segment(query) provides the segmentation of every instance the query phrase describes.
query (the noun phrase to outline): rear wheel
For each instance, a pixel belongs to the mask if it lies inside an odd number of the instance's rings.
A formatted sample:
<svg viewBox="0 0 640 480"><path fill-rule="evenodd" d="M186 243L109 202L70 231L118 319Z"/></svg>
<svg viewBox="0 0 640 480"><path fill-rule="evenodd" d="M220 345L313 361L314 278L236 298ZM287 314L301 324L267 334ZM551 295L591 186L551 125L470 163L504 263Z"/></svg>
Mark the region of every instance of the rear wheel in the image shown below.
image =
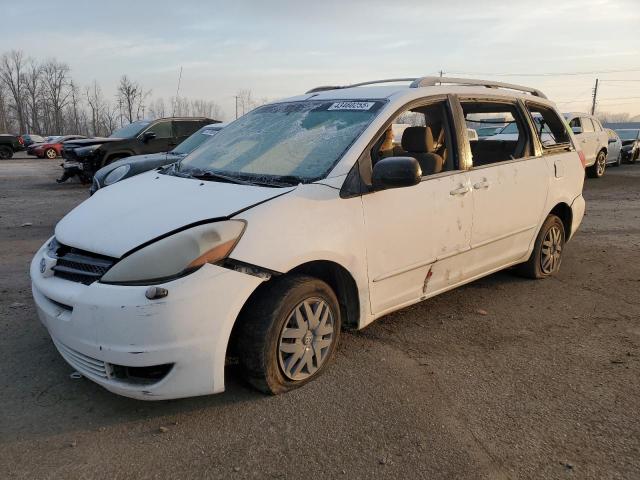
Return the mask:
<svg viewBox="0 0 640 480"><path fill-rule="evenodd" d="M49 148L44 152L44 156L49 159L53 159L57 158L57 153L55 149L51 148Z"/></svg>
<svg viewBox="0 0 640 480"><path fill-rule="evenodd" d="M536 239L533 251L528 261L522 264L517 267L517 272L524 276L535 279L541 279L552 275L558 272L561 264L565 241L565 231L564 226L560 218L555 215L551 214L546 219Z"/></svg>
<svg viewBox="0 0 640 480"><path fill-rule="evenodd" d="M587 175L590 178L600 178L604 175L606 167L606 155L604 151L600 151L597 156L594 164L586 169Z"/></svg>
<svg viewBox="0 0 640 480"><path fill-rule="evenodd" d="M333 290L323 281L302 274L272 279L273 284L260 293L241 315L237 339L239 359L249 382L257 389L270 394L279 394L297 388L318 377L330 364L339 340L341 324L339 304Z"/></svg>
<svg viewBox="0 0 640 480"><path fill-rule="evenodd" d="M4 160L12 158L13 154L13 150L9 147L5 146L0 146L0 159Z"/></svg>

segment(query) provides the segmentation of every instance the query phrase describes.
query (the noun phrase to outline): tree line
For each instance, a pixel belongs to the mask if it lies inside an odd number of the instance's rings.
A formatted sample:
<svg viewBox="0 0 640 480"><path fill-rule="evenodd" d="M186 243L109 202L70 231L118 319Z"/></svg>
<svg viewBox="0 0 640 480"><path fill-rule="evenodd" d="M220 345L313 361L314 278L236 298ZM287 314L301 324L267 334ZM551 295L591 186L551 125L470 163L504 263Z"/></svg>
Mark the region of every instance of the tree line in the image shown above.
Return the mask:
<svg viewBox="0 0 640 480"><path fill-rule="evenodd" d="M76 134L88 136L107 136L122 125L144 118L157 118L169 116L202 116L222 120L222 110L216 102L204 99L192 99L181 97L170 97L167 102L162 98L152 98L150 90L145 90L139 83L124 75L120 78L114 98L105 97L98 82L94 80L89 86L80 86L72 79L70 65L55 59L39 60L26 56L21 50L12 50L0 56L0 133L53 135ZM247 100L252 101L250 90Z"/></svg>

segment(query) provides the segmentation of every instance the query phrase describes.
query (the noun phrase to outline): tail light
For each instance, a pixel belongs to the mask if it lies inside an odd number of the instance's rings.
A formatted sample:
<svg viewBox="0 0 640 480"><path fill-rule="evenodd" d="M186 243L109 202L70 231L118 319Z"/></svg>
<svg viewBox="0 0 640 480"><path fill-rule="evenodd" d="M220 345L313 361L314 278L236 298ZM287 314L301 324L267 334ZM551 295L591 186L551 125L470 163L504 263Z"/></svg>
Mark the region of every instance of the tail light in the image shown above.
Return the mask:
<svg viewBox="0 0 640 480"><path fill-rule="evenodd" d="M582 168L585 169L586 167L586 158L583 151L582 150L578 150L578 154L581 162Z"/></svg>
<svg viewBox="0 0 640 480"><path fill-rule="evenodd" d="M24 140L22 136L18 136L17 138L20 144L24 146Z"/></svg>

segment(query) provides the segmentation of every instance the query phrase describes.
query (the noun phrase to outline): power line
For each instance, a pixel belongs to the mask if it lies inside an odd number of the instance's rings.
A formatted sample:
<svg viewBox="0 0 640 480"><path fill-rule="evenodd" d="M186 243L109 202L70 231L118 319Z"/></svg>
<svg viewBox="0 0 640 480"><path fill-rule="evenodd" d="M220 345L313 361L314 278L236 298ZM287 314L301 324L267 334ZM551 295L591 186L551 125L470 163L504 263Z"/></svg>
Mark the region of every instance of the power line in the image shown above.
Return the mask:
<svg viewBox="0 0 640 480"><path fill-rule="evenodd" d="M536 73L507 73L495 72L491 73L487 72L482 73L480 72L449 72L447 73L458 75L467 75L490 76L503 76L526 77L542 77L565 76L594 75L616 73L636 72L640 72L640 68L632 68L634 69L614 70L593 71L571 72L558 72ZM616 80L605 80L608 81L618 81ZM640 81L640 80L629 80L632 81ZM623 82L628 80L619 80Z"/></svg>

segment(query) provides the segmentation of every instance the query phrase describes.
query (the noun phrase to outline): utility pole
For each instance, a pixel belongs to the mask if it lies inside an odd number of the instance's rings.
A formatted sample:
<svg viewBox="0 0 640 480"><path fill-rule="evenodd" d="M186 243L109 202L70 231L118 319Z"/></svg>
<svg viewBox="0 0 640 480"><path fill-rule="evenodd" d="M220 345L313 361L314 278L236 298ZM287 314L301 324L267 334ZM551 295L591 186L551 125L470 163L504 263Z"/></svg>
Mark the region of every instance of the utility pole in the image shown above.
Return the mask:
<svg viewBox="0 0 640 480"><path fill-rule="evenodd" d="M596 77L595 86L593 90L593 98L591 111L591 115L594 115L595 113L597 99L598 87L599 80Z"/></svg>
<svg viewBox="0 0 640 480"><path fill-rule="evenodd" d="M236 95L235 98L235 117L237 120L238 116L238 95Z"/></svg>
<svg viewBox="0 0 640 480"><path fill-rule="evenodd" d="M440 81L441 79L442 80L444 72L443 72L442 68L439 72L439 73ZM442 81L439 82L441 83L439 84L442 84Z"/></svg>

